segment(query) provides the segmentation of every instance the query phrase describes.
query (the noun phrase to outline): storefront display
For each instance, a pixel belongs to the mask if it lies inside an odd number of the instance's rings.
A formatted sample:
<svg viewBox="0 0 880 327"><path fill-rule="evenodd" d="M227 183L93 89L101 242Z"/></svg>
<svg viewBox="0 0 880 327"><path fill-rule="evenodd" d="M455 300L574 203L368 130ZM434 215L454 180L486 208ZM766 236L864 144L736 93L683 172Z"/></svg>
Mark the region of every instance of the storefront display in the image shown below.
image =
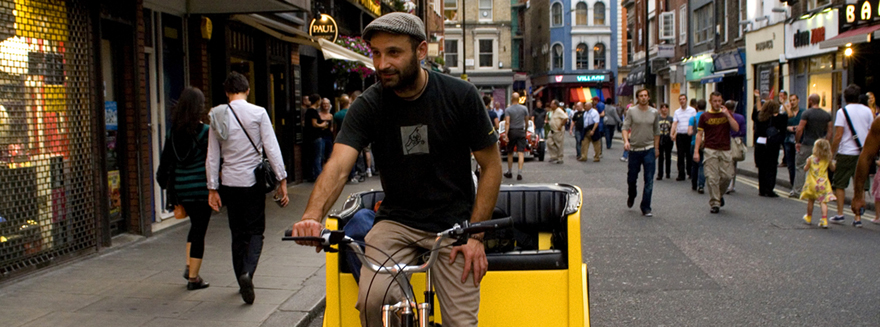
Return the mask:
<svg viewBox="0 0 880 327"><path fill-rule="evenodd" d="M786 31L785 54L791 66L792 73L791 94L798 95L800 99L805 99L812 94L817 94L821 98L819 106L824 109L830 111L837 108L837 103L833 100L838 98L840 85L836 80L840 79L842 67L835 64L836 48L821 49L821 43L838 35L838 23L839 17L837 9L829 9L805 19L799 19L786 26ZM806 101L802 100L801 106L806 107Z"/></svg>

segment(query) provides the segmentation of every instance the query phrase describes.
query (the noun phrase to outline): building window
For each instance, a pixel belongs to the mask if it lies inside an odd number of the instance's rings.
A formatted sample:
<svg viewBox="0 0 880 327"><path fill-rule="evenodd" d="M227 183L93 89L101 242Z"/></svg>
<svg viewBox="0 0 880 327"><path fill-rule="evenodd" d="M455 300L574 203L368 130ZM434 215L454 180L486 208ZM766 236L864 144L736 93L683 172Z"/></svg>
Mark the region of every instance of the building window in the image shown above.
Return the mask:
<svg viewBox="0 0 880 327"><path fill-rule="evenodd" d="M487 21L491 21L492 19L492 14L493 0L479 0L479 20Z"/></svg>
<svg viewBox="0 0 880 327"><path fill-rule="evenodd" d="M560 2L556 2L552 4L551 9L551 27L555 27L562 26L563 22L562 8L562 4Z"/></svg>
<svg viewBox="0 0 880 327"><path fill-rule="evenodd" d="M458 21L458 13L457 0L444 0L444 16L445 20L450 21Z"/></svg>
<svg viewBox="0 0 880 327"><path fill-rule="evenodd" d="M747 6L745 0L738 0L738 4L739 20L741 22L745 21L748 19L746 14ZM743 37L744 35L744 30L746 26L747 25L741 24L737 24L739 25L737 37L738 39Z"/></svg>
<svg viewBox="0 0 880 327"><path fill-rule="evenodd" d="M824 6L831 4L831 0L809 0L807 3L807 9L808 11Z"/></svg>
<svg viewBox="0 0 880 327"><path fill-rule="evenodd" d="M479 67L490 68L494 66L493 59L494 54L493 45L493 40L489 39L479 40Z"/></svg>
<svg viewBox="0 0 880 327"><path fill-rule="evenodd" d="M713 8L714 6L710 5L706 5L694 11L695 22L693 27L695 42L698 45L712 41L714 38L714 32L713 27L714 23Z"/></svg>
<svg viewBox="0 0 880 327"><path fill-rule="evenodd" d="M564 53L563 52L563 48L561 44L557 44L553 46L553 47L551 55L552 55L552 64L551 69L555 70L558 69L563 69L563 58Z"/></svg>
<svg viewBox="0 0 880 327"><path fill-rule="evenodd" d="M606 46L602 43L597 43L593 49L594 53L593 58L594 56L594 69L606 69L606 50L605 52Z"/></svg>
<svg viewBox="0 0 880 327"><path fill-rule="evenodd" d="M633 42L631 34L627 31L626 47L627 61L626 59L627 64L633 62Z"/></svg>
<svg viewBox="0 0 880 327"><path fill-rule="evenodd" d="M586 3L584 2L578 2L576 6L575 13L576 11L576 20L575 25L582 26L586 26L587 24L587 16L588 8Z"/></svg>
<svg viewBox="0 0 880 327"><path fill-rule="evenodd" d="M729 18L727 13L727 9L728 1L726 0L721 1L723 4L720 9L720 13L724 20L720 27L719 36L721 39L721 43L726 43L728 40L728 34Z"/></svg>
<svg viewBox="0 0 880 327"><path fill-rule="evenodd" d="M603 2L597 2L594 6L594 25L597 26L604 26L605 24L605 18L606 8Z"/></svg>
<svg viewBox="0 0 880 327"><path fill-rule="evenodd" d="M579 43L576 48L576 69L589 69L588 46L583 43Z"/></svg>
<svg viewBox="0 0 880 327"><path fill-rule="evenodd" d="M445 63L446 67L459 67L459 58L458 47L459 41L454 39L447 39L444 41Z"/></svg>
<svg viewBox="0 0 880 327"><path fill-rule="evenodd" d="M687 24L687 5L683 5L680 7L679 18L679 45L683 45L687 43L687 31L689 30Z"/></svg>

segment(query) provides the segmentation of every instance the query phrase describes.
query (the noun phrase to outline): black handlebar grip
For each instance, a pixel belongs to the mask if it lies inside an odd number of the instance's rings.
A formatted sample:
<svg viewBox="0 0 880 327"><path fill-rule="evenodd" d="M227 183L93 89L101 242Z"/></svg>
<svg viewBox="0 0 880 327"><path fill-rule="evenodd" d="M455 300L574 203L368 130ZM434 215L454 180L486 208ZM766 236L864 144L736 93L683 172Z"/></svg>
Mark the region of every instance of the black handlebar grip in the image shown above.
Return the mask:
<svg viewBox="0 0 880 327"><path fill-rule="evenodd" d="M284 237L291 237L293 232L292 229L289 229L284 232Z"/></svg>
<svg viewBox="0 0 880 327"><path fill-rule="evenodd" d="M478 233L491 230L507 228L513 226L513 222L511 218L507 217L508 218L493 219L486 221L471 224L467 227L462 230L463 233L470 233L468 234Z"/></svg>

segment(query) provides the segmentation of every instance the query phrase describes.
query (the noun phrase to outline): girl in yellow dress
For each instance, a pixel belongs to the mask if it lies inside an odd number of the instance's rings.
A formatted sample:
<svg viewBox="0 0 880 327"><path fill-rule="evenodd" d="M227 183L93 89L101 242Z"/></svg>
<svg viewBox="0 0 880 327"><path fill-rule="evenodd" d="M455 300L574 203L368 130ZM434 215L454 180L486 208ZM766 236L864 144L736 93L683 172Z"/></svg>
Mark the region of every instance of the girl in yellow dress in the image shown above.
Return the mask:
<svg viewBox="0 0 880 327"><path fill-rule="evenodd" d="M811 218L815 201L819 201L822 214L821 222L818 227L828 228L827 215L828 209L827 202L836 200L832 190L828 175L828 170L835 171L835 165L831 159L831 147L829 142L825 139L818 139L814 144L812 155L808 158L804 169L806 173L806 179L801 194L800 199L807 200L807 214L802 217L806 224L811 224Z"/></svg>

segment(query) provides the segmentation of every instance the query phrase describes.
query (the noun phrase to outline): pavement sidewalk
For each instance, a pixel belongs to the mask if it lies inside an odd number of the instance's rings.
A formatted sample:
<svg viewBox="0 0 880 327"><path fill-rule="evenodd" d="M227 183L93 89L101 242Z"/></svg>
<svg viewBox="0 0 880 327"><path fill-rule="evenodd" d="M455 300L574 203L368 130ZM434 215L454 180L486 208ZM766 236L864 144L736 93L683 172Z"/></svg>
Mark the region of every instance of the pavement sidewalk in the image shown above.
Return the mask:
<svg viewBox="0 0 880 327"><path fill-rule="evenodd" d="M291 202L287 208L279 208L268 196L266 207L267 220L263 253L254 279L256 298L254 305L247 305L241 300L231 263L231 241L225 209L213 214L206 237L206 248L200 275L212 285L202 290L188 291L182 275L185 264L185 244L189 226L188 220L158 232L150 238L125 235L114 238L113 243L119 244L73 262L45 269L0 285L0 316L5 326L224 326L239 327L274 326L306 326L323 313L325 297L325 255L315 253L314 249L282 241L283 232L301 216L313 187L310 182L289 187ZM349 193L380 188L378 176L361 183L347 185L334 208L339 208Z"/></svg>

